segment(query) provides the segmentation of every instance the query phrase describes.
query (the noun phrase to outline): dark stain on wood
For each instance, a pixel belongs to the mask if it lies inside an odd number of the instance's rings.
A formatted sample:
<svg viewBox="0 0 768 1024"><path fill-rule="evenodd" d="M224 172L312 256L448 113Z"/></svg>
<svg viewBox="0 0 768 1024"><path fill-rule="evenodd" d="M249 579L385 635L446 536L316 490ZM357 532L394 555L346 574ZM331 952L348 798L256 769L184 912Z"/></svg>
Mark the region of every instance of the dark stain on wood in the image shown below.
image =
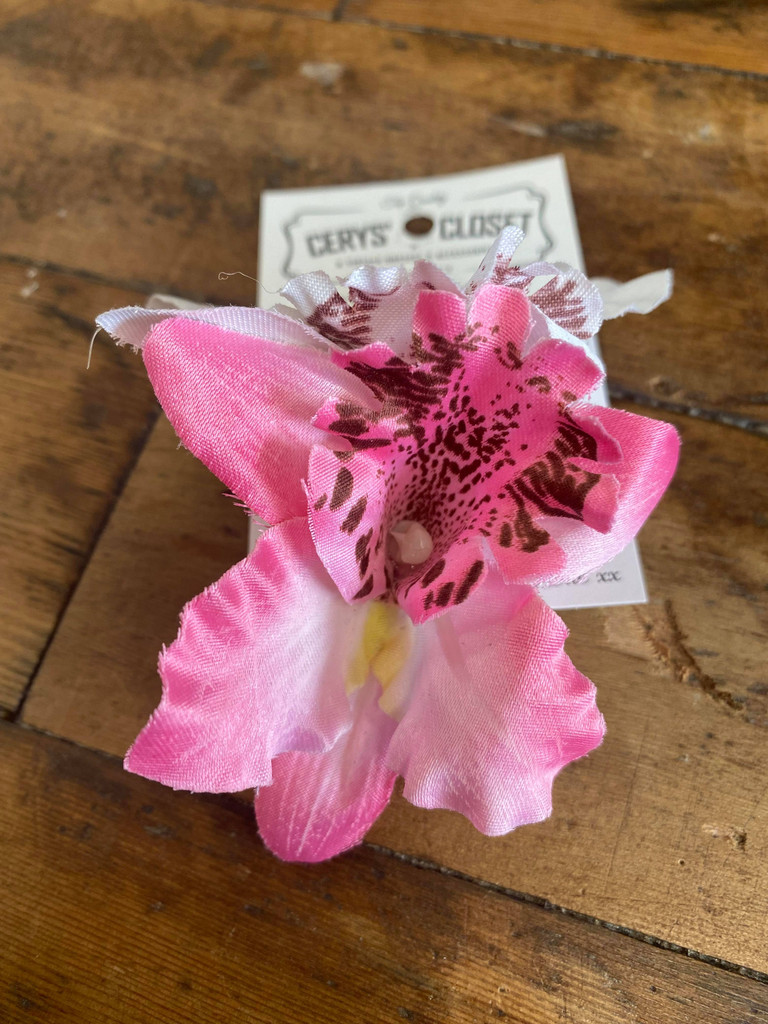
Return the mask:
<svg viewBox="0 0 768 1024"><path fill-rule="evenodd" d="M193 62L194 67L199 71L206 72L219 65L222 59L232 48L232 40L227 36L222 34L217 36L205 45Z"/></svg>
<svg viewBox="0 0 768 1024"><path fill-rule="evenodd" d="M695 20L702 19L709 19L738 31L742 30L741 16L765 10L765 0L625 0L622 6L633 15L653 18L663 26L671 16L678 15L688 17Z"/></svg>
<svg viewBox="0 0 768 1024"><path fill-rule="evenodd" d="M86 78L98 79L128 73L141 77L158 78L178 72L178 62L163 43L164 34L156 23L148 18L123 19L88 10L85 4L78 3L70 5L55 5L5 22L0 33L0 54L38 71L65 71L71 83L75 86ZM76 34L89 41L86 59L72 59L72 41Z"/></svg>

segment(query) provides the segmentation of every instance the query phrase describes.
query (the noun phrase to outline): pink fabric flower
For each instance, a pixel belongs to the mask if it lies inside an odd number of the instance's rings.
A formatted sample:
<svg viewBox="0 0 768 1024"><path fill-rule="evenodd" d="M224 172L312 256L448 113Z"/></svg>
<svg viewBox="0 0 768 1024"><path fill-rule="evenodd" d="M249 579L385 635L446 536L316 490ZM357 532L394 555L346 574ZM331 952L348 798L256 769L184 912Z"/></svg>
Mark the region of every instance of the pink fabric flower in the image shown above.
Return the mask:
<svg viewBox="0 0 768 1024"><path fill-rule="evenodd" d="M348 281L349 303L319 273L294 280L284 291L297 313L234 308L191 310L117 310L98 319L118 340L140 346L156 393L183 443L211 468L246 507L272 525L251 554L184 609L178 638L161 656L162 702L126 757L127 768L178 788L209 792L256 788L256 816L267 845L284 859L323 860L357 843L387 803L396 775L403 775L405 797L419 806L455 809L492 836L550 814L552 778L566 764L597 746L604 732L592 685L564 655L565 626L532 589L594 570L626 546L659 499L674 470L679 441L665 423L588 404L602 372L577 343L601 325L601 294L580 272L557 265L509 266L518 233L507 230L464 292L428 263L413 270L360 268Z"/></svg>

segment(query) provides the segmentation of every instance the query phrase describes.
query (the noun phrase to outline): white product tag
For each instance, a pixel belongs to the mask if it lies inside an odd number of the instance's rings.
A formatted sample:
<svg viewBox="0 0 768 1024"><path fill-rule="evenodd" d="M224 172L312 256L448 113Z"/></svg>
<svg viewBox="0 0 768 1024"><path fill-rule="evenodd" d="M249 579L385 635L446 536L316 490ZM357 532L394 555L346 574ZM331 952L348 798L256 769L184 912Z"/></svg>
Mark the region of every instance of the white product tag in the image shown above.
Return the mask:
<svg viewBox="0 0 768 1024"><path fill-rule="evenodd" d="M294 276L319 270L344 279L359 265L409 265L418 259L431 261L464 287L500 231L507 225L519 226L527 235L514 257L521 265L541 260L565 262L584 271L583 258L564 159L559 155L476 171L429 178L318 188L264 191L261 201L257 305L267 308L283 302L278 291ZM647 596L637 547L633 541L622 553L597 572L572 583L543 589L541 594L554 609L593 607L647 602ZM591 398L597 404L608 405L607 389L600 387ZM600 360L596 337L584 344Z"/></svg>

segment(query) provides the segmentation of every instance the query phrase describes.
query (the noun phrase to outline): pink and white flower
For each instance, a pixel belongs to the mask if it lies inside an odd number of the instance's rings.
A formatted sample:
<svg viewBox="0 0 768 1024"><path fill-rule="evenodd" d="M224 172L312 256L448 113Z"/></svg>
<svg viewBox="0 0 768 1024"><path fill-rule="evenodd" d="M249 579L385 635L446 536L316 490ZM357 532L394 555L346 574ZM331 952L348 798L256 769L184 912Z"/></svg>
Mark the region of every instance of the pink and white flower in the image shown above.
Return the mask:
<svg viewBox="0 0 768 1024"><path fill-rule="evenodd" d="M119 341L140 347L157 396L181 439L253 513L271 524L254 551L184 609L178 639L160 655L163 700L125 758L128 769L176 787L205 792L256 788L256 817L267 845L284 859L323 860L357 843L387 803L397 775L403 775L405 797L419 806L456 809L490 836L548 816L553 778L564 765L599 745L604 728L591 685L563 653L566 628L533 589L592 571L623 549L656 504L674 471L679 440L668 424L588 404L603 373L576 341L594 334L602 322L600 293L580 272L554 264L510 267L517 232L506 231L464 292L429 263L412 270L360 268L348 281L349 302L319 273L296 279L283 290L299 313L243 308L111 311L98 320Z"/></svg>

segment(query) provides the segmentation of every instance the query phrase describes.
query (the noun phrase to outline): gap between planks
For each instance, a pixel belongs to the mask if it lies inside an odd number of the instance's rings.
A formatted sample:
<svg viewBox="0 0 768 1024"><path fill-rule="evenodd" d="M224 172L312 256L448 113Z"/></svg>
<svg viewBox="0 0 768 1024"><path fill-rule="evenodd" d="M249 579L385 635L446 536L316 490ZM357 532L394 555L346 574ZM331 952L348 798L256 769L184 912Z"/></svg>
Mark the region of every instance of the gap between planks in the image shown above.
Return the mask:
<svg viewBox="0 0 768 1024"><path fill-rule="evenodd" d="M625 926L615 924L552 902L543 898L506 887L427 860L380 845L363 841L366 847L423 870L429 870L470 883L519 902L536 905L545 910L566 916L645 943L654 947L683 955L688 958L768 985L768 974L739 964L706 954Z"/></svg>
<svg viewBox="0 0 768 1024"><path fill-rule="evenodd" d="M722 426L731 427L768 438L768 421L754 419L722 410L709 410L686 404L657 398L613 383L608 375L607 383L610 396L613 400L628 402L668 412L716 423Z"/></svg>
<svg viewBox="0 0 768 1024"><path fill-rule="evenodd" d="M268 3L256 4L253 9L273 14L306 19L366 25L392 31L441 36L473 42L484 41L513 48L583 56L588 58L621 61L729 76L745 80L768 81L768 74L764 73L720 67L716 65L642 56L594 47L581 47L506 36L498 34L447 29L345 14L351 0L339 0L332 12L290 9L279 7ZM225 1L222 6L230 6Z"/></svg>
<svg viewBox="0 0 768 1024"><path fill-rule="evenodd" d="M95 530L84 554L81 570L63 600L50 632L41 650L38 658L27 680L16 707L4 713L3 719L16 724L23 711L24 707L51 646L88 567L101 538L105 531L136 466L142 455L161 414L159 406L149 419L142 434L140 441L117 483L112 500L107 506L100 522Z"/></svg>
<svg viewBox="0 0 768 1024"><path fill-rule="evenodd" d="M519 903L536 906L549 913L565 916L644 943L653 947L681 955L697 962L768 985L768 974L721 958L715 957L634 929L607 921L552 902L536 895L512 889L467 873L378 844L364 841L361 846L420 870L429 871L465 882ZM15 726L31 734L48 737L68 746L92 753L109 762L123 763L120 757L23 722L14 722ZM227 796L231 798L233 794L213 794L213 796ZM255 818L252 826L256 830Z"/></svg>
<svg viewBox="0 0 768 1024"><path fill-rule="evenodd" d="M380 28L387 31L446 37L471 42L488 42L512 48L539 51L613 61L623 61L645 65L657 66L679 70L728 76L742 80L768 81L767 73L726 68L715 65L656 58L616 52L595 47L581 47L564 44L543 42L487 33L447 29L358 16L345 16L344 12L350 0L341 0L332 20ZM341 11L340 17L335 16Z"/></svg>

